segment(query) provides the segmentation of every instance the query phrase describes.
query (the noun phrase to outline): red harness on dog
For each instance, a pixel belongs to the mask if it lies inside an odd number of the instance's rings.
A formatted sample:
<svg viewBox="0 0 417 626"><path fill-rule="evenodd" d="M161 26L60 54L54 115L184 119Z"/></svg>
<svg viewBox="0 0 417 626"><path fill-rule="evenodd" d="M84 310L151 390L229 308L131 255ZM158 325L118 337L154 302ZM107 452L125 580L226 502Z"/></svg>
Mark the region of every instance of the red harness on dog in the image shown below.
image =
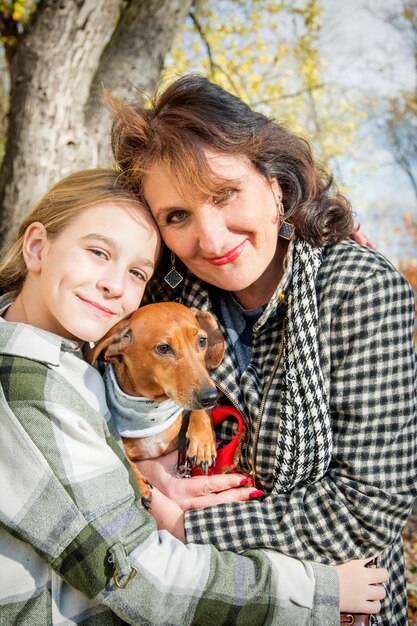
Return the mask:
<svg viewBox="0 0 417 626"><path fill-rule="evenodd" d="M224 406L216 407L212 409L212 415L213 425L215 426L227 418L234 417L237 421L237 430L235 435L230 442L218 448L216 461L214 466L209 469L209 473L213 474L226 473L230 473L236 471L238 466L243 443L245 439L245 424L239 411L232 406L226 405ZM205 475L199 467L193 467L191 471L191 476Z"/></svg>

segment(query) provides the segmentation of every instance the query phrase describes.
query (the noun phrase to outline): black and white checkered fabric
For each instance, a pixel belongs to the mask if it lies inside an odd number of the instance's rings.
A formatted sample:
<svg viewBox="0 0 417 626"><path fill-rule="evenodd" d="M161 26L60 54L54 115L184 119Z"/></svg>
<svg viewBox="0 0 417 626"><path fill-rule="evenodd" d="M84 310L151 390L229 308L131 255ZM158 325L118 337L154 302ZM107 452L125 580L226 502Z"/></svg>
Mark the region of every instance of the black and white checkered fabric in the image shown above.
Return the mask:
<svg viewBox="0 0 417 626"><path fill-rule="evenodd" d="M314 482L323 477L330 463L332 450L332 433L327 393L321 370L319 353L317 296L315 286L316 275L321 265L323 255L321 249L313 247L304 241L299 240L294 244L292 274L292 286L288 298L287 318L283 358L285 375L283 381L281 404L279 437L282 443L277 448L277 459L274 478L274 491L287 492L299 484Z"/></svg>
<svg viewBox="0 0 417 626"><path fill-rule="evenodd" d="M416 357L412 337L414 313L413 294L408 284L383 256L349 241L327 248L315 281L318 310L318 332L320 365L328 397L333 443L331 461L325 474L315 482L305 480L286 493L273 479L280 470L275 463L284 439L280 430L284 369L279 367L273 380L268 381L277 356L286 309L276 293L254 328L251 362L240 376L231 345L228 341L225 359L212 376L226 397L225 403L232 403L240 409L247 423L247 450L242 459L243 470L248 471L252 463L254 431L264 391L270 383L260 429L256 457L257 485L270 494L265 499L241 503L231 503L186 513L186 535L189 542L215 544L218 548L242 552L255 547L268 547L302 559L333 563L369 556L384 551L380 561L389 571L388 595L375 622L382 626L407 626L407 616L404 567L401 535L417 491ZM208 287L188 274L180 297L185 304L203 309L212 309ZM160 285L152 284L148 295L153 299L173 299L172 292L161 293Z"/></svg>

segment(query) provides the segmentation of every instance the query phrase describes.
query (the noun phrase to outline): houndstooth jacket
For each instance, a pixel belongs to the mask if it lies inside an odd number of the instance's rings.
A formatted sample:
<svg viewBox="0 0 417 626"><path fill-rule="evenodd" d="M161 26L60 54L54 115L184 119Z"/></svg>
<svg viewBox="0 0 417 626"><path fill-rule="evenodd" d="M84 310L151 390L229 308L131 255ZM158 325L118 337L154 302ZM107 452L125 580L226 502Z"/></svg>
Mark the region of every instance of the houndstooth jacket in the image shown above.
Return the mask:
<svg viewBox="0 0 417 626"><path fill-rule="evenodd" d="M286 306L285 299L277 292L254 328L251 363L240 376L229 338L224 361L212 375L226 402L235 405L245 418L247 429L246 447L241 460L242 470L249 473L253 464L255 431L259 427L255 462L257 485L269 494L261 501L226 504L186 513L187 542L215 544L218 548L240 551L255 547L269 547L290 555L332 564L383 553L378 562L389 569L390 577L382 610L374 622L382 626L407 625L407 607L402 542L402 532L417 493L416 358L413 341L414 299L410 286L382 255L347 240L324 249L324 258L316 279L316 287L319 317L319 351L321 367L329 396L333 443L332 460L325 475L318 482L300 484L288 493L282 493L274 482L276 451L280 445L280 404L283 376L287 375L280 366L270 380L279 349ZM216 292L188 273L175 298L188 306L212 310ZM174 299L172 291L164 290L159 282L150 284L146 301ZM266 386L270 384L260 423L257 423Z"/></svg>

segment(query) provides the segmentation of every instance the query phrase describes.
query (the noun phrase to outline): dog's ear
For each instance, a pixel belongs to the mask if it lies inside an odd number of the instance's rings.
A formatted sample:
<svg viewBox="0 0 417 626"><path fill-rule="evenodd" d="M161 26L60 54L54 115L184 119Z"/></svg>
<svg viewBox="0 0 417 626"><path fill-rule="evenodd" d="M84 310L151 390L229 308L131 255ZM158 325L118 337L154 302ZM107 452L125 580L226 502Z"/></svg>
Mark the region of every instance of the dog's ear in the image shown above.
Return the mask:
<svg viewBox="0 0 417 626"><path fill-rule="evenodd" d="M83 358L89 363L92 364L98 359L106 361L114 360L117 356L124 352L132 344L132 332L131 327L128 321L122 322L113 329L90 350Z"/></svg>
<svg viewBox="0 0 417 626"><path fill-rule="evenodd" d="M223 335L213 315L206 311L200 311L194 308L193 311L201 328L207 333L208 339L208 346L205 358L206 366L208 370L214 370L219 366L223 358L225 350L225 343Z"/></svg>

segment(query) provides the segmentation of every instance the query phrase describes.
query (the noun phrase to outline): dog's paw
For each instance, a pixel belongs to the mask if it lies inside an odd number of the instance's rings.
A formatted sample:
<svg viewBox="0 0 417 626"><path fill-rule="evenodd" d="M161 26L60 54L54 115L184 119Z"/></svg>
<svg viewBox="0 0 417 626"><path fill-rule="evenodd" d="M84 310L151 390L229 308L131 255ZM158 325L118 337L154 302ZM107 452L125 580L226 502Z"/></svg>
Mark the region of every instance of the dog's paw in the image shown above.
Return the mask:
<svg viewBox="0 0 417 626"><path fill-rule="evenodd" d="M214 466L217 455L214 441L208 441L204 442L191 439L190 440L187 451L187 457L191 465L200 467L203 473L207 475L209 467Z"/></svg>
<svg viewBox="0 0 417 626"><path fill-rule="evenodd" d="M152 494L148 495L150 496L145 497L143 496L141 497L141 501L142 505L146 511L150 511L152 507L151 508L152 498Z"/></svg>
<svg viewBox="0 0 417 626"><path fill-rule="evenodd" d="M209 467L214 465L217 457L216 443L216 439L210 415L204 411L193 411L190 415L190 419L186 435L188 443L187 448L187 457L192 466L198 466L204 474L207 474Z"/></svg>
<svg viewBox="0 0 417 626"><path fill-rule="evenodd" d="M143 506L146 510L150 510L152 501L152 485L145 477L141 476L138 480L138 484L141 497L141 501Z"/></svg>

